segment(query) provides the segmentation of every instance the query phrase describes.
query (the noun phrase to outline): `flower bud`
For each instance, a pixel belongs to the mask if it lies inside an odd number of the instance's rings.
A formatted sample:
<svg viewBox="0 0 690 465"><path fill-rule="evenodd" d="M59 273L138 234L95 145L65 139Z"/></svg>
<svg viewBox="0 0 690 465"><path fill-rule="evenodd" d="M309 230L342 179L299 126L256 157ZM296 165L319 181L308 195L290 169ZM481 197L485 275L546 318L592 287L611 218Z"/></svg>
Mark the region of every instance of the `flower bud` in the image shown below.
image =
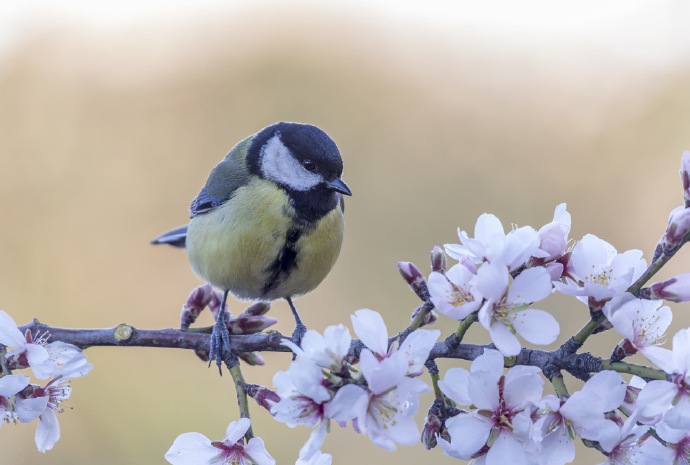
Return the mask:
<svg viewBox="0 0 690 465"><path fill-rule="evenodd" d="M636 354L639 350L627 339L622 339L616 346L613 350L611 356L611 362L615 362L620 361L629 356Z"/></svg>
<svg viewBox="0 0 690 465"><path fill-rule="evenodd" d="M265 361L259 352L244 352L246 353L241 353L237 356L248 364L252 366L261 366L265 365Z"/></svg>
<svg viewBox="0 0 690 465"><path fill-rule="evenodd" d="M270 306L271 306L270 302L257 302L249 306L238 316L242 317L251 316L258 316L266 314L270 310Z"/></svg>
<svg viewBox="0 0 690 465"><path fill-rule="evenodd" d="M214 291L210 285L206 284L195 288L190 294L182 310L180 319L181 329L186 330L194 323L200 314L210 303L213 298Z"/></svg>
<svg viewBox="0 0 690 465"><path fill-rule="evenodd" d="M270 412L272 406L281 400L280 396L275 392L263 386L252 384L242 383L241 385L247 394L247 395L251 397L261 406Z"/></svg>
<svg viewBox="0 0 690 465"><path fill-rule="evenodd" d="M446 258L445 254L443 250L440 246L434 246L431 252L431 265L432 271L443 273L446 269Z"/></svg>
<svg viewBox="0 0 690 465"><path fill-rule="evenodd" d="M657 300L661 299L676 302L681 302L690 301L690 273L684 273L662 282L653 283L650 287L641 290L641 295L651 300Z"/></svg>
<svg viewBox="0 0 690 465"><path fill-rule="evenodd" d="M426 281L424 277L416 266L410 262L402 262L398 262L398 268L400 273L410 287L422 300L426 301L430 298Z"/></svg>
<svg viewBox="0 0 690 465"><path fill-rule="evenodd" d="M421 435L421 442L427 450L429 450L437 446L437 436L439 436L443 427L443 423L440 417L440 411L436 411L432 405L425 420Z"/></svg>
<svg viewBox="0 0 690 465"><path fill-rule="evenodd" d="M226 323L230 334L234 335L239 334L251 334L260 332L269 327L277 323L275 319L261 315L257 316L232 318Z"/></svg>
<svg viewBox="0 0 690 465"><path fill-rule="evenodd" d="M686 242L690 239L690 208L677 207L670 213L668 224L665 232L660 241L660 244L665 255L672 255Z"/></svg>
<svg viewBox="0 0 690 465"><path fill-rule="evenodd" d="M690 151L685 150L682 155L680 175L684 192L684 202L686 208L690 208Z"/></svg>
<svg viewBox="0 0 690 465"><path fill-rule="evenodd" d="M437 313L433 310L428 311L419 327L435 323L437 321L438 317ZM410 320L414 321L415 319L424 308L425 306L423 305L416 308L411 315Z"/></svg>

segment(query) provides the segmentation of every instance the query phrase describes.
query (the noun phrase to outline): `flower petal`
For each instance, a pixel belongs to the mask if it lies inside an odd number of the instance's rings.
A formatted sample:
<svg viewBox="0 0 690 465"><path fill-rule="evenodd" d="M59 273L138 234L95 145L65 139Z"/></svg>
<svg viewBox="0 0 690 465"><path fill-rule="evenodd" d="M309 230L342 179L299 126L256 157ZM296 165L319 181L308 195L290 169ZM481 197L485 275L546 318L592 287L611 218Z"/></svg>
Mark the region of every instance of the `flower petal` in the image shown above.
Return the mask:
<svg viewBox="0 0 690 465"><path fill-rule="evenodd" d="M211 445L211 441L205 436L199 433L193 432L185 433L177 437L165 456L166 461L174 465L193 465L210 464L213 459L219 454L219 450Z"/></svg>
<svg viewBox="0 0 690 465"><path fill-rule="evenodd" d="M462 413L447 420L446 425L451 438L451 445L457 455L452 455L465 460L469 460L475 453L485 445L488 439L491 428L488 422L482 418L469 414Z"/></svg>
<svg viewBox="0 0 690 465"><path fill-rule="evenodd" d="M552 291L552 282L551 277L547 270L543 267L533 267L524 270L520 274L516 276L508 292L507 301L515 305L526 304L530 304L544 299L550 295Z"/></svg>
<svg viewBox="0 0 690 465"><path fill-rule="evenodd" d="M526 340L534 344L543 345L549 344L555 341L559 333L560 329L558 322L551 314L545 311L536 309L527 309L516 313L512 324L517 333Z"/></svg>
<svg viewBox="0 0 690 465"><path fill-rule="evenodd" d="M264 442L260 437L254 437L250 439L244 449L245 454L257 465L275 465L276 462L273 458L267 451L265 447Z"/></svg>
<svg viewBox="0 0 690 465"><path fill-rule="evenodd" d="M519 354L521 349L521 346L516 336L501 322L495 322L491 324L489 331L492 340L497 349L505 356L513 356Z"/></svg>
<svg viewBox="0 0 690 465"><path fill-rule="evenodd" d="M388 353L388 332L384 321L380 314L370 309L359 309L351 317L354 330L357 335L365 345L367 347L374 352L382 356Z"/></svg>
<svg viewBox="0 0 690 465"><path fill-rule="evenodd" d="M246 432L250 426L250 420L247 418L240 418L239 420L231 422L226 429L226 433L223 439L224 444L233 445L244 436Z"/></svg>

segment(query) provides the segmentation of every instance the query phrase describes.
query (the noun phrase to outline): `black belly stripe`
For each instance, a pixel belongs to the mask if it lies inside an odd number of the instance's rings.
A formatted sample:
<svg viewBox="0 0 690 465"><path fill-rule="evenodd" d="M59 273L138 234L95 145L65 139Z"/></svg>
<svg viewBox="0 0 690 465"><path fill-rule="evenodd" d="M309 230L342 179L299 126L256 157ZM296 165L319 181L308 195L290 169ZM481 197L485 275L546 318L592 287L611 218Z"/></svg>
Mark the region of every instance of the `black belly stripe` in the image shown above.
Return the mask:
<svg viewBox="0 0 690 465"><path fill-rule="evenodd" d="M265 294L276 287L289 275L291 271L297 267L297 250L296 246L299 239L304 232L304 228L298 226L294 226L287 231L284 244L275 260L267 269L269 276L263 288L262 293Z"/></svg>

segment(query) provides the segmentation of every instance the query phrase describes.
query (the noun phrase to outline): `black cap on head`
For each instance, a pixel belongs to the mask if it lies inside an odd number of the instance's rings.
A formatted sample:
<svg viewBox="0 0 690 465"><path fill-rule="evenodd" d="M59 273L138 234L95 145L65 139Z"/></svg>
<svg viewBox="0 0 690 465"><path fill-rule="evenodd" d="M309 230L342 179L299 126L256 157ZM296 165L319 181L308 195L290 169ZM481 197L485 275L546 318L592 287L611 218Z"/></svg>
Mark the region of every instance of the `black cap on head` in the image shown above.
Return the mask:
<svg viewBox="0 0 690 465"><path fill-rule="evenodd" d="M341 176L343 169L343 162L336 144L324 131L317 127L309 124L286 122L278 122L263 129L256 135L249 149L248 158L249 169L256 174L260 174L260 153L263 146L276 134L280 134L280 139L298 161L310 160L316 163L322 175L327 178Z"/></svg>

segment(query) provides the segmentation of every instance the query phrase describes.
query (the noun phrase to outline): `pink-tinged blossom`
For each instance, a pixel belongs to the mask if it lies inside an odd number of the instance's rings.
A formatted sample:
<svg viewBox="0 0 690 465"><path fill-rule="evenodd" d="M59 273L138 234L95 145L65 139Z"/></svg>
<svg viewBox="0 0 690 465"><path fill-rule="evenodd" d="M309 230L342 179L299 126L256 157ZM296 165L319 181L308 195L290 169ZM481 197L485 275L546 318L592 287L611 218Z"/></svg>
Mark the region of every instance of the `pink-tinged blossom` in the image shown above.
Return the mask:
<svg viewBox="0 0 690 465"><path fill-rule="evenodd" d="M615 248L607 242L591 234L586 234L573 248L568 271L572 277L564 283L556 281L554 284L557 290L565 294L576 296L587 305L592 301L596 304L602 304L616 296L624 293L637 278L642 275L647 266L640 250L630 250L618 255Z"/></svg>
<svg viewBox="0 0 690 465"><path fill-rule="evenodd" d="M398 349L395 344L388 348L388 332L384 321L380 314L370 309L360 309L351 316L354 331L366 347L362 352L362 358L372 356L378 361L377 370L390 372L395 377L390 379L377 377L376 381L380 380L391 386L403 376L418 376L422 371L423 364L428 357L433 345L440 335L440 330L427 330L419 329L410 334ZM407 368L400 374L398 369L401 365Z"/></svg>
<svg viewBox="0 0 690 465"><path fill-rule="evenodd" d="M479 216L475 225L474 238L470 238L466 231L460 230L458 231L461 244L445 244L446 254L460 261L469 256L476 264L486 261L499 260L504 263L512 270L519 268L532 256L543 257L544 253L539 250L539 234L532 228L527 226L512 230L507 235L500 220L494 215L485 213Z"/></svg>
<svg viewBox="0 0 690 465"><path fill-rule="evenodd" d="M661 369L672 375L672 381L654 380L647 383L639 394L637 401L640 408L640 413L646 417L652 417L663 414L663 420L672 428L690 430L690 329L684 329L677 332L673 339L673 346L671 354L667 359L660 359L658 364Z"/></svg>
<svg viewBox="0 0 690 465"><path fill-rule="evenodd" d="M510 276L508 268L500 262L484 264L478 271L477 287L486 300L478 314L479 321L489 332L492 340L498 349L506 356L517 355L521 349L521 345L517 338L516 333L533 344L545 345L554 342L559 332L559 325L555 318L545 311L528 307L533 303L544 299L550 295L552 290L552 282L549 273L542 267L525 268L510 284Z"/></svg>
<svg viewBox="0 0 690 465"><path fill-rule="evenodd" d="M428 358L429 352L440 332L434 331L418 330L409 335L397 351L393 345L389 350L387 329L383 320L378 313L368 309L360 309L352 317L353 329L365 346L360 355L360 366L362 375L366 381L366 388L355 384L348 384L339 389L325 412L326 416L342 423L352 420L356 432L366 433L377 446L390 450L396 450L396 444L409 445L415 444L419 438L419 431L413 418L418 406L418 395L430 389L423 381L409 377L419 374L423 362Z"/></svg>
<svg viewBox="0 0 690 465"><path fill-rule="evenodd" d="M639 442L640 437L648 428L636 425L636 416L632 415L626 419L625 423L620 428L610 429L601 433L598 441L605 454L608 459L598 465L622 465L647 464L642 455Z"/></svg>
<svg viewBox="0 0 690 465"><path fill-rule="evenodd" d="M575 447L573 441L575 435L571 422L560 413L561 400L553 395L548 395L536 402L537 411L541 413L535 422L531 432L531 438L538 446L539 463L545 465L561 465L572 462L575 457Z"/></svg>
<svg viewBox="0 0 690 465"><path fill-rule="evenodd" d="M48 352L44 346L45 341L40 339L34 343L33 338L28 331L25 335L21 333L13 319L5 312L0 310L0 343L9 348L15 347L9 350L4 357L8 360L15 359L17 368L25 368L28 366L39 366L48 360L49 356Z"/></svg>
<svg viewBox="0 0 690 465"><path fill-rule="evenodd" d="M329 419L325 413L333 394L324 386L323 369L307 358L299 358L290 365L287 371L276 373L273 379L273 383L281 400L271 407L271 414L279 421L284 422L291 428L299 424L303 424L309 427L316 427L300 453L301 458L307 459L321 448L330 425Z"/></svg>
<svg viewBox="0 0 690 465"><path fill-rule="evenodd" d="M303 337L301 343L301 348L288 339L283 340L283 344L289 347L296 355L300 359L308 359L320 367L330 369L337 373L341 368L344 360L348 353L352 339L348 329L341 324L328 326L325 330L323 335L314 330L307 331Z"/></svg>
<svg viewBox="0 0 690 465"><path fill-rule="evenodd" d="M659 346L672 319L672 310L667 306L661 306L662 300L646 300L636 298L627 292L621 296L613 299L604 306L603 311L613 326L626 340L619 346L626 355L633 355L636 351L640 352L652 362L658 365L661 359L667 360L671 352Z"/></svg>
<svg viewBox="0 0 690 465"><path fill-rule="evenodd" d="M71 386L68 379L64 378L54 378L44 387L35 386L31 397L47 399L46 407L39 417L39 422L35 436L35 440L37 447L40 452L45 452L53 447L60 437L60 429L56 414L64 411L63 404L71 395Z"/></svg>
<svg viewBox="0 0 690 465"><path fill-rule="evenodd" d="M370 367L375 361L369 358L367 361L361 360L361 366L364 374L370 386L368 392L361 388L361 393L358 399L351 407L354 414L353 425L357 432L366 433L376 446L392 451L396 450L396 444L407 445L414 445L419 441L420 433L413 417L417 410L419 394L428 391L429 387L422 381L404 376L395 386L391 386L384 390L371 388L372 385L381 386L387 384L378 378L387 376L386 371L379 371Z"/></svg>
<svg viewBox="0 0 690 465"><path fill-rule="evenodd" d="M539 241L539 249L542 251L541 258L544 262L555 260L561 257L565 253L569 241L568 236L571 229L571 215L567 212L565 202L557 206L554 213L553 221L545 225L538 231Z"/></svg>
<svg viewBox="0 0 690 465"><path fill-rule="evenodd" d="M649 298L654 299L661 299L676 302L683 302L690 301L690 273L683 273L667 280L654 283L646 289L649 291Z"/></svg>
<svg viewBox="0 0 690 465"><path fill-rule="evenodd" d="M438 385L446 395L460 405L471 406L478 409L469 413L462 413L447 420L446 424L450 438L450 442L438 437L438 442L448 455L465 460L473 458L488 447L484 456L477 459L488 465L500 465L508 463L521 465L531 463L523 443L525 431L518 431L516 425L524 422L518 421L520 416L525 416L530 413L526 409L542 396L543 379L538 375L540 369L529 366L517 366L511 369L504 376L504 357L496 350L486 349L482 355L473 361L470 371L460 368L450 368Z"/></svg>
<svg viewBox="0 0 690 465"><path fill-rule="evenodd" d="M212 441L200 433L185 433L177 437L171 447L165 455L165 460L174 465L210 465L214 464L237 465L275 465L275 461L266 450L263 440L257 437L252 438L245 445L243 437L250 426L250 419L242 418L237 421L231 422L227 428L225 437L220 441Z"/></svg>
<svg viewBox="0 0 690 465"><path fill-rule="evenodd" d="M17 410L17 405L18 399L14 396L29 385L29 377L24 375L7 375L0 378L0 426L4 422L13 422L18 419ZM36 414L32 419L39 417Z"/></svg>
<svg viewBox="0 0 690 465"><path fill-rule="evenodd" d="M615 422L608 418L605 414L615 410L624 402L627 385L618 373L606 370L594 375L587 381L581 390L572 394L559 409L560 415L569 421L577 435L583 438L597 441L604 437L612 437L618 435L619 427Z"/></svg>
<svg viewBox="0 0 690 465"><path fill-rule="evenodd" d="M58 341L47 343L47 334L36 336L27 331L24 335L20 332L14 321L6 312L0 311L0 344L13 348L9 350L5 356L11 366L16 369L30 367L37 378L44 379L60 376L64 378L72 378L85 375L92 367L81 350L73 345Z"/></svg>
<svg viewBox="0 0 690 465"><path fill-rule="evenodd" d="M431 300L437 310L445 316L459 320L463 320L469 315L479 309L483 300L476 287L476 274L472 272L462 264L457 264L452 267L444 274L437 272L433 272L429 275L428 282L428 288Z"/></svg>
<svg viewBox="0 0 690 465"><path fill-rule="evenodd" d="M644 462L639 462L648 465L690 465L690 432L684 430L672 429L662 422L654 426L656 433L666 444L664 445L652 437L648 438L641 446L639 450L641 456L644 457Z"/></svg>

